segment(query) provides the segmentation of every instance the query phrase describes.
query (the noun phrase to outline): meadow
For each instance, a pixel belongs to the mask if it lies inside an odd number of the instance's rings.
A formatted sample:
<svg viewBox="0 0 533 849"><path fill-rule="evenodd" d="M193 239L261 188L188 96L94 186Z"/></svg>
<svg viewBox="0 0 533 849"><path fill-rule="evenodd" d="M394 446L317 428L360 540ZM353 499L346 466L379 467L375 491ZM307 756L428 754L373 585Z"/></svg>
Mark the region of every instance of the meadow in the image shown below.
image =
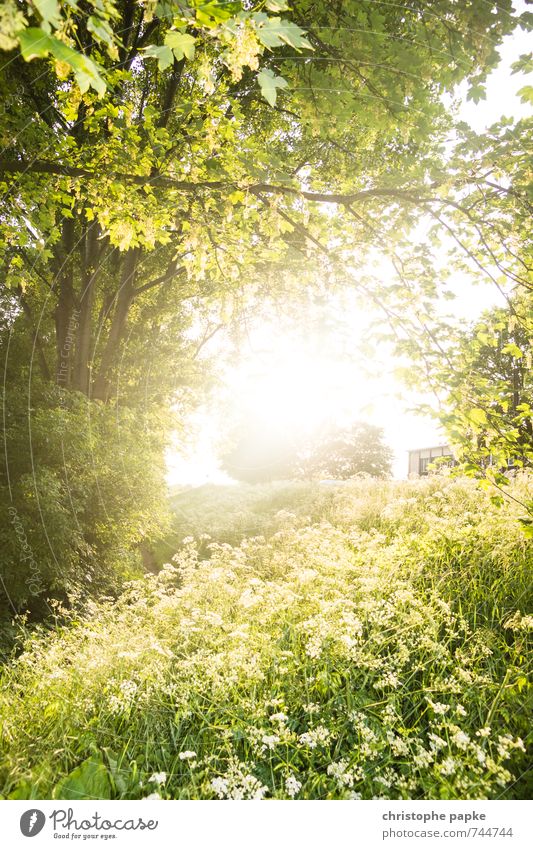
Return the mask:
<svg viewBox="0 0 533 849"><path fill-rule="evenodd" d="M528 662L532 627L531 588L532 546L518 520L521 502L531 499L532 478L519 474L509 487L510 498L500 507L474 481L438 475L410 482L355 480L336 485L301 483L186 489L173 494L174 534L166 543L172 554L160 572L129 583L120 598L91 602L82 614L59 610L57 627L27 631L24 643L2 669L0 700L2 728L0 788L3 798L322 799L525 799L533 790L527 752L532 706Z"/></svg>

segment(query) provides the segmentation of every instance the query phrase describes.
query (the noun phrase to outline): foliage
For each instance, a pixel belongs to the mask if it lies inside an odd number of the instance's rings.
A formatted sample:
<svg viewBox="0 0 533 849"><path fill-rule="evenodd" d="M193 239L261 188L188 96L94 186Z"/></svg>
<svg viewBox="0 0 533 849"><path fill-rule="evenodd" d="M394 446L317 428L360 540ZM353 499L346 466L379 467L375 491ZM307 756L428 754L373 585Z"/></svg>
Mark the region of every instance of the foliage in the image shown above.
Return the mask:
<svg viewBox="0 0 533 849"><path fill-rule="evenodd" d="M66 386L105 400L117 393L114 383L125 350L149 311L154 330L184 338L187 324L166 324L172 306L181 314L187 300L209 328L227 324L266 292L277 291L271 270L294 286L306 285L320 271L325 278L349 279L367 301L385 306L393 292L408 307L414 297L434 297L435 282L426 248L406 246L416 220L431 215L444 233L451 225L477 251L477 228L501 211L503 186L491 189L470 162L475 151L487 161L497 147L502 174L518 170L518 158L509 141L459 137L464 146L449 169L441 147L451 121L441 96L466 78L479 87L498 60L497 43L520 22L528 27L530 18L513 16L509 0L495 9L440 0L403 7L357 0L335 5L299 0L290 6L277 2L131 2L111 0L79 6L70 2L9 3L2 12L3 49L9 51L0 79L5 101L0 169L5 202L0 227L10 310L34 341L44 377L55 381L61 373L62 352L74 315L76 322L71 354L62 378ZM368 248L379 246L403 271L391 293L368 272ZM486 234L508 258L501 229ZM490 210L480 207L469 200L483 192ZM135 369L122 386L139 386ZM338 208L334 218L323 207L329 202Z"/></svg>
<svg viewBox="0 0 533 849"><path fill-rule="evenodd" d="M51 388L31 399L36 408L30 412L27 400L21 391L3 397L7 451L4 455L5 473L0 491L2 510L8 519L1 529L2 557L1 578L5 596L2 601L2 617L29 611L35 616L47 616L54 600L79 606L88 594L95 596L118 592L122 580L140 572L138 545L145 536L155 536L165 529L166 506L160 423L154 416L124 407L109 407L90 400L82 395Z"/></svg>
<svg viewBox="0 0 533 849"><path fill-rule="evenodd" d="M237 546L247 537L264 536L268 538L280 528L280 510L286 510L309 517L310 522L317 522L326 515L329 519L328 506L333 495L317 483L289 481L272 484L206 485L199 487L181 487L172 493L169 503L172 532L154 546L156 561L160 568L181 546L183 539L191 535L196 538L201 557L207 554L210 540Z"/></svg>
<svg viewBox="0 0 533 849"><path fill-rule="evenodd" d="M390 476L393 457L393 451L383 442L383 429L364 422L356 422L350 427L343 430L330 429L324 433L317 435L305 449L300 460L300 473L303 477L345 479L361 473L376 477Z"/></svg>
<svg viewBox="0 0 533 849"><path fill-rule="evenodd" d="M383 443L383 433L381 429L363 422L356 422L351 427L343 429L326 426L307 436L299 434L297 439L280 423L276 426L253 417L240 424L233 436L234 445L224 453L221 459L223 469L236 480L251 483L258 483L276 480L330 478L345 479L361 473L379 477L391 474L392 451Z"/></svg>
<svg viewBox="0 0 533 849"><path fill-rule="evenodd" d="M462 445L465 457L470 463L490 459L498 469L510 463L516 468L533 465L533 381L532 377L533 333L533 303L526 298L511 303L508 309L498 309L484 314L475 326L460 336L456 348L451 351L445 372L440 374L448 390L447 409L442 418L447 425L453 442Z"/></svg>
<svg viewBox="0 0 533 849"><path fill-rule="evenodd" d="M498 510L473 481L437 477L404 483L356 481L332 489L309 485L309 500L322 499L324 514L316 524L285 509L278 516L278 529L268 538L247 538L235 547L213 539L207 559L200 559L192 537L160 575L133 582L118 604L94 604L90 618L50 635L32 636L21 655L4 668L1 699L3 752L1 774L3 793L10 798L214 798L342 798L431 799L525 798L528 794L526 741L531 694L527 668L532 549L519 531L512 502ZM272 501L284 497L289 508L302 497L302 486L270 488ZM520 501L532 483L523 474L511 486Z"/></svg>
<svg viewBox="0 0 533 849"><path fill-rule="evenodd" d="M287 11L285 2L256 4L265 11L248 11L244 3L213 0L207 4L176 2L159 2L144 4L140 19L145 25L141 59L156 58L161 72L176 62L195 59L197 41L201 43L198 34L215 36L221 45L220 58L236 79L240 79L244 67L257 69L260 55L266 50L286 44L297 50L311 47L299 26L268 11ZM130 40L135 14L130 3L124 13L128 20L121 18L121 4L113 0L89 2L91 14L87 17L73 3L50 0L24 4L24 11L8 0L3 22L3 42L0 47L8 50L18 46L26 62L52 55L57 76L64 80L71 71L82 94L92 88L102 97L106 91L106 70L101 64L105 53L113 61L118 60ZM167 25L162 46L156 43L158 26L148 26L155 22ZM271 94L272 84L262 82L259 74L259 85L269 93L264 96L273 106L277 97ZM130 27L117 31L117 21L129 22ZM89 43L83 43L80 23L89 37ZM33 17L41 26L27 26ZM187 27L198 35L186 32ZM88 56L93 53L97 61ZM278 86L287 83L282 79Z"/></svg>
<svg viewBox="0 0 533 849"><path fill-rule="evenodd" d="M460 326L454 330L448 329L447 338L442 338L442 347L431 354L431 367L427 374L427 384L439 401L437 409L424 405L419 409L438 418L445 429L459 464L456 471L483 478L495 501L499 502L505 496L509 479L505 473L507 469L530 468L533 462L532 362L533 348L533 305L529 293L520 293L509 300L506 307L485 311L479 319L468 326ZM533 505L529 502L522 505L529 514L533 514ZM529 525L529 519L524 515L523 520Z"/></svg>
<svg viewBox="0 0 533 849"><path fill-rule="evenodd" d="M455 125L443 96L466 79L474 99L481 97L484 78L498 62L497 44L519 24L530 28L531 16L516 16L509 0L492 5L439 0L402 5L356 0L334 4L312 0L240 2L90 0L82 5L67 0L6 1L0 11L2 126L0 133L1 252L0 331L9 399L16 397L22 372L35 399L43 386L55 386L109 405L109 417L118 404L133 420L171 406L178 388L197 397L207 369L198 356L215 332L242 323L260 299L318 284L350 284L368 305L384 311L400 340L412 339L411 319L424 327L447 277L433 259L451 232L458 250L449 266L491 277L499 285L523 285L527 231L528 121L513 127L504 120L481 138ZM45 443L31 455L49 507L54 540L69 561L57 570L80 577L81 549L94 543L65 518L72 515L60 469L48 466ZM129 515L127 474L119 479L107 461L97 465L102 489L110 495L110 515ZM48 563L46 532L37 508L25 530ZM390 263L390 282L370 267L377 250ZM80 527L102 516L79 497ZM133 492L138 487L140 457L132 462ZM46 405L38 412L55 427L57 416ZM24 444L24 434L9 430L12 445ZM416 225L428 236L413 246ZM127 551L133 536L121 519ZM84 442L83 422L71 441ZM96 456L108 457L106 447L95 445ZM124 444L133 445L133 426Z"/></svg>

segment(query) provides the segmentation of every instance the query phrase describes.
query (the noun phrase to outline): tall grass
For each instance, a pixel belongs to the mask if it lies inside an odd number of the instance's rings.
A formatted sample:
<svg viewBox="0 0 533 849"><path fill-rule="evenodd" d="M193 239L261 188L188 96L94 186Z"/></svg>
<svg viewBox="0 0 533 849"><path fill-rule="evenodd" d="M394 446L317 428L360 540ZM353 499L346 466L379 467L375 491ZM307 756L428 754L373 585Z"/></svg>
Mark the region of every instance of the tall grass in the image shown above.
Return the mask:
<svg viewBox="0 0 533 849"><path fill-rule="evenodd" d="M299 484L186 492L179 496L180 547L171 562L159 574L132 583L118 603L96 603L89 617L51 634L32 635L24 652L5 667L1 681L2 757L0 784L4 796L14 798L142 798L156 794L165 798L521 798L531 791L526 750L531 716L531 686L528 680L528 642L531 631L531 550L516 520L520 508L511 502L499 510L473 482L438 478L401 484L360 480L340 487ZM523 501L530 483L524 475L512 484L514 495Z"/></svg>

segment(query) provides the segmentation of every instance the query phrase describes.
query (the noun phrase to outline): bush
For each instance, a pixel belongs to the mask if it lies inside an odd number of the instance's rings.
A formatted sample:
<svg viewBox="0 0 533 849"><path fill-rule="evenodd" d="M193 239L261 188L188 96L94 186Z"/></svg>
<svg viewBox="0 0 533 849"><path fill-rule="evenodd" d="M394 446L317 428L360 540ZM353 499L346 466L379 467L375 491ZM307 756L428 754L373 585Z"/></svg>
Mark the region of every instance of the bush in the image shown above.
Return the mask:
<svg viewBox="0 0 533 849"><path fill-rule="evenodd" d="M49 611L48 598L60 601L117 592L124 577L140 574L137 546L143 536L161 531L166 513L162 442L157 424L125 407L117 408L90 401L81 394L50 390L38 400L35 410L28 410L26 399L13 393L4 399L6 414L6 476L0 490L0 500L8 520L1 528L3 599L2 619L28 609L34 617L42 617Z"/></svg>

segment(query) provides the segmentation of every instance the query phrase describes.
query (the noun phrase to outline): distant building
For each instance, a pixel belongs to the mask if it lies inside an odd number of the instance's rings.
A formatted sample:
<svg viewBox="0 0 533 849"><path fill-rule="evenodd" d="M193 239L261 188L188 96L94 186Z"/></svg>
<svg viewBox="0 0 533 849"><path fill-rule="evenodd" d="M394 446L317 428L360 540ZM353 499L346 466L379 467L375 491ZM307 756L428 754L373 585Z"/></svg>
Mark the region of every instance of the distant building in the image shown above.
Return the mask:
<svg viewBox="0 0 533 849"><path fill-rule="evenodd" d="M428 473L428 466L438 458L445 457L449 459L451 465L454 463L453 453L449 445L445 445L435 446L411 450L408 452L409 456L408 465L408 476L426 476Z"/></svg>

